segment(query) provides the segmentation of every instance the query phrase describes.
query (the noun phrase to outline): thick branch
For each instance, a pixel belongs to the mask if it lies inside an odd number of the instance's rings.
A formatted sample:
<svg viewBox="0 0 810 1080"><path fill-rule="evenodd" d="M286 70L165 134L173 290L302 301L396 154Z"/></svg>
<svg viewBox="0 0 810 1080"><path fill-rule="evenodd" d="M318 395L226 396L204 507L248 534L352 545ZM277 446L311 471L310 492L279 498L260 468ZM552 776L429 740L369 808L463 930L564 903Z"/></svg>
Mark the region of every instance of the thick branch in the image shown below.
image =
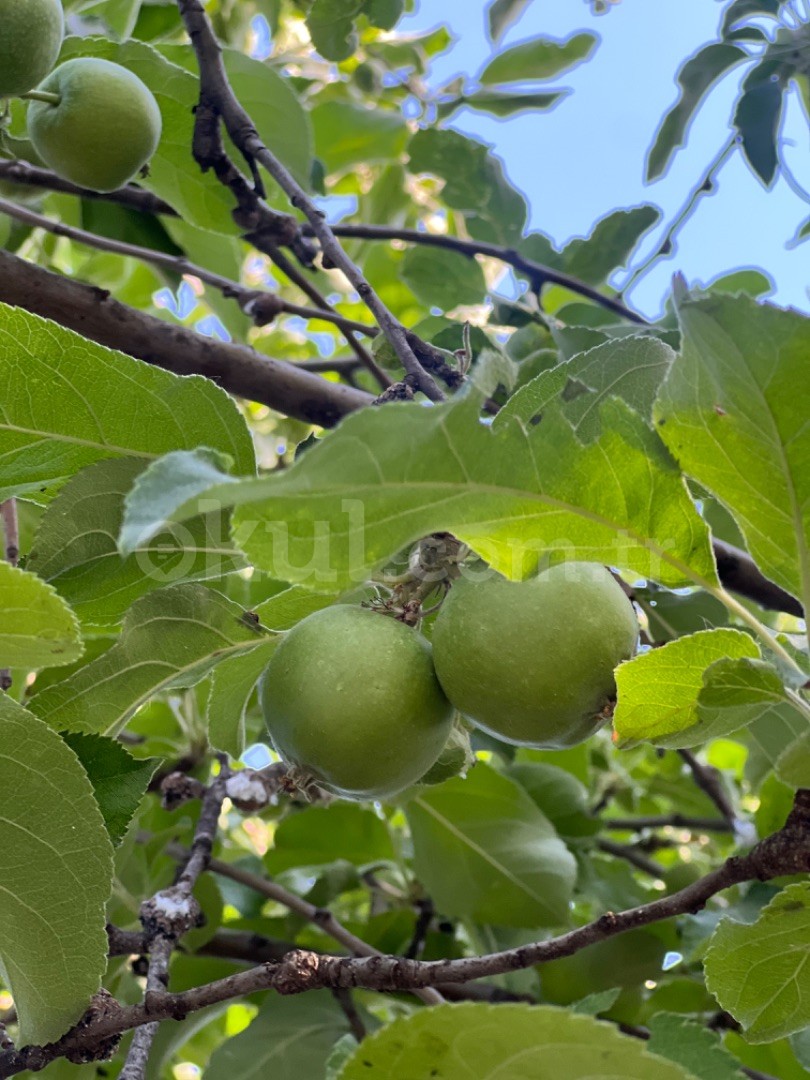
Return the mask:
<svg viewBox="0 0 810 1080"><path fill-rule="evenodd" d="M719 577L724 587L754 601L764 608L784 612L802 618L804 613L801 605L797 599L764 576L750 557L743 551L720 540L714 539L713 546Z"/></svg>
<svg viewBox="0 0 810 1080"><path fill-rule="evenodd" d="M446 983L460 983L519 970L574 953L607 938L678 915L697 912L718 892L748 880L767 880L784 875L805 874L810 871L810 790L798 791L793 809L782 829L762 841L745 856L731 858L718 869L677 893L620 913L607 913L593 922L558 937L483 956L425 962L390 956L332 957L297 949L279 962L270 962L181 993L153 995L149 1002L125 1007L88 1025L79 1024L55 1044L0 1053L0 1080L28 1069L39 1069L56 1058L78 1053L89 1039L96 1042L153 1021L170 1018L179 1019L209 1005L270 988L287 995L317 988L365 988L384 992L420 989Z"/></svg>
<svg viewBox="0 0 810 1080"><path fill-rule="evenodd" d="M332 227L335 236L342 237L375 240L399 240L410 243L443 248L472 257L477 254L492 258L511 266L529 278L533 291L537 292L547 283L558 284L580 295L634 323L646 324L646 319L619 301L601 293L595 288L570 275L529 259L516 250L491 243L419 231L415 229L390 227L382 225L337 224Z"/></svg>
<svg viewBox="0 0 810 1080"><path fill-rule="evenodd" d="M5 251L0 251L0 300L56 321L92 340L180 375L199 374L211 379L233 394L264 404L287 415L323 426L333 426L342 416L374 400L364 392L319 378L316 374L297 370L294 365L269 359L245 346L216 341L184 327L171 324L117 302L105 290L79 283L31 264Z"/></svg>
<svg viewBox="0 0 810 1080"><path fill-rule="evenodd" d="M407 338L407 332L377 295L359 269L345 253L323 215L292 175L263 143L250 117L241 105L230 87L218 43L205 10L199 0L177 0L180 13L195 50L200 72L200 99L196 114L193 153L202 169L217 168L221 157L221 140L217 129L220 117L231 139L252 169L257 191L262 192L256 162L263 166L289 198L293 206L304 214L318 240L328 265L341 270L373 315L394 349L406 372L413 376L419 389L432 400L442 400L442 392L420 363ZM280 237L279 243L290 243L289 237Z"/></svg>

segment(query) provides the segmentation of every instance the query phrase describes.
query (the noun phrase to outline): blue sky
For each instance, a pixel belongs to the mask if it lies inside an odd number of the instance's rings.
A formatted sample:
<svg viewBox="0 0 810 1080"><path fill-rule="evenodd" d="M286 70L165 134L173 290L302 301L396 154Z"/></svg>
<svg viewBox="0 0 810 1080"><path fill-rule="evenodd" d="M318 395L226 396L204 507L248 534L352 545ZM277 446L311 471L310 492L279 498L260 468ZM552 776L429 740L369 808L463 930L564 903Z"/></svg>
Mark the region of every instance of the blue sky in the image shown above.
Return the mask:
<svg viewBox="0 0 810 1080"><path fill-rule="evenodd" d="M593 222L612 209L650 202L664 210L664 224L675 212L726 138L739 76L735 73L715 90L693 124L686 147L677 154L665 178L646 187L643 180L645 154L661 116L677 97L675 74L681 61L715 36L724 5L716 0L619 0L604 17L593 16L583 0L530 0L527 10L499 45L498 49L541 34L563 39L579 29L590 29L602 38L592 59L553 82L575 91L551 112L527 113L502 121L467 109L453 117L452 125L493 145L506 164L508 175L529 199L531 227L544 230L559 243L588 232ZM810 209L781 179L770 192L764 190L737 153L721 171L715 194L703 198L694 216L679 234L675 252L641 279L629 296L634 305L650 317L659 313L673 272L682 270L691 282L704 282L739 267L760 267L769 273L777 286L772 299L810 312L810 240L790 251L784 247ZM457 39L454 48L435 61L431 82L438 86L458 73L476 74L493 52L485 32L486 0L419 0L417 12L403 20L398 29L413 32L446 23ZM810 131L797 101L790 104L782 134L794 175L810 189ZM642 251L651 250L663 224L647 238Z"/></svg>

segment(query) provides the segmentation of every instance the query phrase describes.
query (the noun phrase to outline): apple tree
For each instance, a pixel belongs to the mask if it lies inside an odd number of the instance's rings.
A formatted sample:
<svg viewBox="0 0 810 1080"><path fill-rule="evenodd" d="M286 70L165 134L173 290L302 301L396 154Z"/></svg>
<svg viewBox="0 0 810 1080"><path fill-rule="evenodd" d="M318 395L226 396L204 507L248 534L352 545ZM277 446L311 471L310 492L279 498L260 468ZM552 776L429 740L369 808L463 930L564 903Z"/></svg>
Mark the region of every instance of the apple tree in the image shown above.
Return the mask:
<svg viewBox="0 0 810 1080"><path fill-rule="evenodd" d="M732 0L718 7L719 33L676 71L676 100L651 136L645 176L653 184L685 141L692 118L727 72L743 77L718 153L669 224L653 204L607 208L587 236L566 241L528 225L528 204L489 145L453 127L456 112L501 117L565 107L564 75L600 47L589 30L504 44L527 0L470 4L487 23L493 53L481 71L438 86L430 65L453 44L446 27L415 34L399 24L413 0L0 0L0 684L0 1075L150 1080L257 1076L381 1080L626 1077L659 1080L807 1077L810 1065L810 662L804 614L810 604L810 317L763 301L763 274L738 271L700 288L676 273L663 316L652 321L632 305L632 285L666 254L728 156L739 154L765 186L785 172L779 121L789 99L810 110L810 11L804 0ZM639 244L655 225L661 240L643 257ZM611 34L610 3L590 3Z"/></svg>

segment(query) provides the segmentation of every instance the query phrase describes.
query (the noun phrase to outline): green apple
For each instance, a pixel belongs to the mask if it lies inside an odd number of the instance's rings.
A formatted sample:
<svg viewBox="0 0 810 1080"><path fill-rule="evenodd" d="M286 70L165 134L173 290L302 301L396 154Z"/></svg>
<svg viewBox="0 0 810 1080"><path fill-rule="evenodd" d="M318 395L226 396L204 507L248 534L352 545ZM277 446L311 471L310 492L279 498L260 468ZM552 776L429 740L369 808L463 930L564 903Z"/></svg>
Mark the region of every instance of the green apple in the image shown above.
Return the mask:
<svg viewBox="0 0 810 1080"><path fill-rule="evenodd" d="M417 781L433 766L447 742L454 713L439 685L433 668L430 645L419 632L385 615L361 607L337 605L309 615L285 635L264 672L260 687L261 704L272 742L283 759L328 790L350 798L374 798L394 795Z"/></svg>
<svg viewBox="0 0 810 1080"><path fill-rule="evenodd" d="M115 190L133 179L157 149L161 132L161 114L152 92L137 76L122 66L100 58L80 57L62 63L38 86L38 92L55 95L59 103L42 100L31 101L28 111L28 132L33 146L45 163L62 177L88 189L104 192Z"/></svg>
<svg viewBox="0 0 810 1080"><path fill-rule="evenodd" d="M27 93L51 71L58 57L64 34L64 17L60 0L0 0L0 97L17 96Z"/></svg>
<svg viewBox="0 0 810 1080"><path fill-rule="evenodd" d="M597 563L567 562L553 567L524 582L511 582L492 572L482 571L453 583L433 629L434 666L445 693L458 710L484 730L506 742L541 748L566 748L584 740L605 723L608 707L615 696L614 667L634 654L639 630L633 607L609 571Z"/></svg>

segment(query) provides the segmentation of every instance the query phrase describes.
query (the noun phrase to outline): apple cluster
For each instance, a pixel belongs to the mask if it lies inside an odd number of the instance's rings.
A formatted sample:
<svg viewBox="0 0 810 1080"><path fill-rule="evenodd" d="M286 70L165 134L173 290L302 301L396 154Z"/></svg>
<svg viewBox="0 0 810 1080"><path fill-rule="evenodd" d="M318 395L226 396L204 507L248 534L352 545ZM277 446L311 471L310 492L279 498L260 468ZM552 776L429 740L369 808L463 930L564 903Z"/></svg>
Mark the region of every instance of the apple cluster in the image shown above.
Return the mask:
<svg viewBox="0 0 810 1080"><path fill-rule="evenodd" d="M42 161L64 179L91 190L107 193L133 180L157 149L161 133L161 115L157 102L148 87L135 74L119 64L97 57L74 57L54 67L61 49L64 33L64 17L61 0L0 0L0 97L23 97L29 100L27 126L32 147Z"/></svg>
<svg viewBox="0 0 810 1080"><path fill-rule="evenodd" d="M306 617L284 636L266 669L260 687L262 709L275 749L302 777L346 798L388 798L415 784L446 775L445 758L457 773L465 760L453 722L457 711L474 726L506 742L530 747L562 749L587 739L608 720L616 689L613 669L635 653L639 628L632 604L608 570L596 563L565 562L522 582L509 581L480 564L454 582L433 625L432 644L417 630L378 610L339 604Z"/></svg>

